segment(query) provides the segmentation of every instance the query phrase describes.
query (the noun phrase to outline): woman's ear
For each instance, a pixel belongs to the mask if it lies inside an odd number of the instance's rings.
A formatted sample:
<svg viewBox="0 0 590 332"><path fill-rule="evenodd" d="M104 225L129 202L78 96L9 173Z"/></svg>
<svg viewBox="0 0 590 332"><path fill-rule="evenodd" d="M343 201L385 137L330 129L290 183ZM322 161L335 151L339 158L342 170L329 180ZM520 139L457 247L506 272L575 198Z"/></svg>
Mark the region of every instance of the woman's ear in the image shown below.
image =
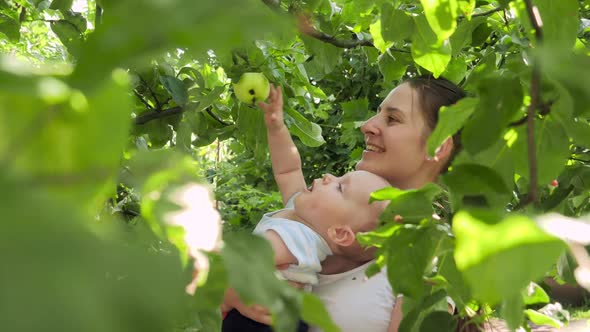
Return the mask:
<svg viewBox="0 0 590 332"><path fill-rule="evenodd" d="M333 225L328 230L328 236L331 241L336 244L343 247L347 247L351 245L356 241L356 237L354 232L349 225Z"/></svg>
<svg viewBox="0 0 590 332"><path fill-rule="evenodd" d="M438 161L443 160L450 156L453 150L454 145L453 142L453 137L448 137L436 150L434 156L434 161Z"/></svg>

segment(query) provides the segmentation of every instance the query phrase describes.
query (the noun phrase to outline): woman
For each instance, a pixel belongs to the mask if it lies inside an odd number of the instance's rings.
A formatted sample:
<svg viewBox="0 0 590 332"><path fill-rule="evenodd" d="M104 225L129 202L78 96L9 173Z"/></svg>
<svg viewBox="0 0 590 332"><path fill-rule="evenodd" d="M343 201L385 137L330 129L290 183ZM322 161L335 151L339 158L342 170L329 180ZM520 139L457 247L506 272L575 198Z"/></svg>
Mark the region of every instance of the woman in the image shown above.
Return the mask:
<svg viewBox="0 0 590 332"><path fill-rule="evenodd" d="M365 137L366 148L356 168L374 173L386 179L392 186L402 189L419 188L430 182L435 182L439 174L444 172L460 147L459 135L448 138L438 149L431 159L427 153L427 140L438 120L439 107L452 105L465 96L464 92L454 84L446 79L423 76L408 79L391 91L378 108L377 113L360 127ZM322 264L322 273L319 284L312 291L320 297L337 325L345 332L352 331L383 332L396 331L401 319L401 301L396 302L384 271L366 281L365 272L371 261L365 258L353 260L337 256L329 256ZM245 316L265 324L270 324L270 316L267 311L259 306L246 306L240 302L234 292L228 292L225 303L237 309Z"/></svg>

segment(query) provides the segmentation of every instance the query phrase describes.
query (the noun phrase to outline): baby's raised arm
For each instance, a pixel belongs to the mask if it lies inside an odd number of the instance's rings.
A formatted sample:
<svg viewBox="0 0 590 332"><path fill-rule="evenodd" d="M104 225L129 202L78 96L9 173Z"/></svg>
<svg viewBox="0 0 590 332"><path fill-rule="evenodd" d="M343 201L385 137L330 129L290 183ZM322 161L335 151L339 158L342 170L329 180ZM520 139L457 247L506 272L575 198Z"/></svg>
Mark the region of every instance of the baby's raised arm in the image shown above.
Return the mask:
<svg viewBox="0 0 590 332"><path fill-rule="evenodd" d="M284 205L292 195L305 189L306 186L302 171L302 165L300 155L284 122L283 115L283 100L281 88L271 85L268 103L260 102L259 106L264 112L265 124L267 128L267 135L274 177L277 184L282 195Z"/></svg>

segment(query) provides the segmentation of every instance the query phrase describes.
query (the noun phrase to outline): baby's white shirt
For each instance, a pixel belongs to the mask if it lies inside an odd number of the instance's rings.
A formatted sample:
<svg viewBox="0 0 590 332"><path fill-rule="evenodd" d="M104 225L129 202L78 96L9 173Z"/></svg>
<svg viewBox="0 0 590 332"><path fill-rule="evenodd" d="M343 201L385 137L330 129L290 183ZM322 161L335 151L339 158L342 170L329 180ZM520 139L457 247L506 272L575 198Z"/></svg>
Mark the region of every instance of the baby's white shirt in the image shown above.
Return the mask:
<svg viewBox="0 0 590 332"><path fill-rule="evenodd" d="M294 195L286 204L285 209L265 214L255 228L253 233L261 235L268 230L273 230L279 235L289 250L298 260L298 264L292 264L286 269L280 271L281 275L285 278L289 280L305 284L314 285L318 283L318 273L322 270L321 263L326 257L332 253L327 243L322 236L306 225L300 222L284 218L278 218L273 216L277 213L284 210L292 210L294 207Z"/></svg>

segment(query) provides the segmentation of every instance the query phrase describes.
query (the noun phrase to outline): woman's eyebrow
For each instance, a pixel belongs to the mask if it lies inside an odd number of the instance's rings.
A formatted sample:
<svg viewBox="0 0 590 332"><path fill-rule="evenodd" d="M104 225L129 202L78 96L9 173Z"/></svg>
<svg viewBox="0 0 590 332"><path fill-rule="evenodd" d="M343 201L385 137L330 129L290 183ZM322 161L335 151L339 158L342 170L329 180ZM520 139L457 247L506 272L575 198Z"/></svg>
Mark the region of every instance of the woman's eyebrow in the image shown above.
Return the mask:
<svg viewBox="0 0 590 332"><path fill-rule="evenodd" d="M379 111L383 110L389 112L402 112L402 110L397 107L393 106L387 106L384 108L380 105L379 107L378 105L377 111Z"/></svg>

